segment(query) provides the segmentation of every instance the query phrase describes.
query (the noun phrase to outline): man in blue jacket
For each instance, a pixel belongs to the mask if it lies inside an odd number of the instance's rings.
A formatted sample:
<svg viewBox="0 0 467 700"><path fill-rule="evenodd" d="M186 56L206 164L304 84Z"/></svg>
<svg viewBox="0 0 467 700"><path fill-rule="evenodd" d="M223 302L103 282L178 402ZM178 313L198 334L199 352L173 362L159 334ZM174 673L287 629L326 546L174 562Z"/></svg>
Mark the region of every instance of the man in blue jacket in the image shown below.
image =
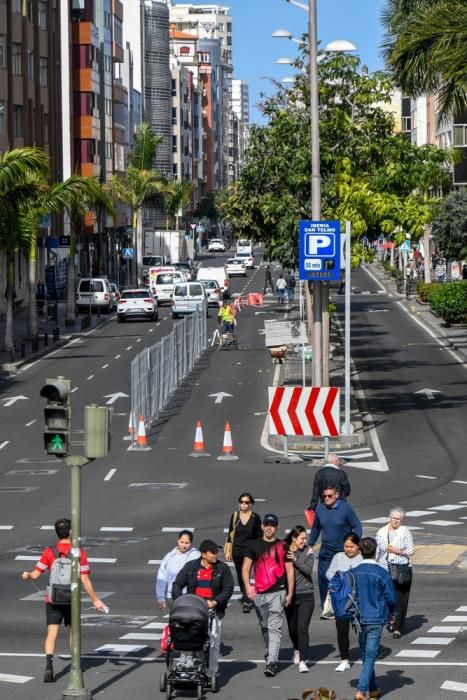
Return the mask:
<svg viewBox="0 0 467 700"><path fill-rule="evenodd" d="M369 698L378 698L382 697L382 692L376 685L374 667L378 656L381 636L384 626L388 621L393 623L397 610L397 597L391 577L387 570L377 564L375 560L377 548L376 539L369 537L365 537L360 540L360 550L364 561L352 570L355 581L356 591L360 614L361 631L359 635L359 642L362 660L362 669L359 680L355 700L365 700L368 692Z"/></svg>
<svg viewBox="0 0 467 700"><path fill-rule="evenodd" d="M318 560L318 579L321 607L323 607L328 590L328 582L326 573L335 554L343 551L343 541L345 535L354 532L360 537L362 533L362 525L354 510L349 503L340 499L336 486L327 486L323 492L323 502L318 505L315 512L315 517L308 544L311 550L321 534L321 545Z"/></svg>

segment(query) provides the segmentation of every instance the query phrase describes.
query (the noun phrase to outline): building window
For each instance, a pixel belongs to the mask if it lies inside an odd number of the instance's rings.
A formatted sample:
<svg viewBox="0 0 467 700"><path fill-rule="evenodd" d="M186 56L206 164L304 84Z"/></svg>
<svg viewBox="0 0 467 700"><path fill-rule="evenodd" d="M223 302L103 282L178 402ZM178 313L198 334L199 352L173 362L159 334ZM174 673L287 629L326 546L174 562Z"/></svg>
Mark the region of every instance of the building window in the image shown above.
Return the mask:
<svg viewBox="0 0 467 700"><path fill-rule="evenodd" d="M172 167L173 171L173 175L175 179L176 178L178 174L178 166L175 162Z"/></svg>
<svg viewBox="0 0 467 700"><path fill-rule="evenodd" d="M27 17L30 22L34 22L34 7L33 0L27 0L27 5L26 9L27 13Z"/></svg>
<svg viewBox="0 0 467 700"><path fill-rule="evenodd" d="M45 0L39 0L39 28L44 31L48 30L47 29L47 4Z"/></svg>
<svg viewBox="0 0 467 700"><path fill-rule="evenodd" d="M116 17L114 17L114 40L118 45L123 46L123 35L122 24L121 20Z"/></svg>
<svg viewBox="0 0 467 700"><path fill-rule="evenodd" d="M5 133L6 127L6 119L5 110L6 104L4 100L0 100L0 133Z"/></svg>
<svg viewBox="0 0 467 700"><path fill-rule="evenodd" d="M44 113L43 118L43 128L44 144L48 144L49 142L49 115L48 113Z"/></svg>
<svg viewBox="0 0 467 700"><path fill-rule="evenodd" d="M4 34L0 34L0 67L6 67L6 37Z"/></svg>
<svg viewBox="0 0 467 700"><path fill-rule="evenodd" d="M94 163L95 147L95 141L92 139L83 139L81 140L76 140L75 145L75 149L77 157L78 164L87 163Z"/></svg>
<svg viewBox="0 0 467 700"><path fill-rule="evenodd" d="M44 87L48 86L48 61L47 57L40 57L40 85Z"/></svg>
<svg viewBox="0 0 467 700"><path fill-rule="evenodd" d="M111 116L112 114L112 104L111 100L106 98L105 101L105 112L106 114Z"/></svg>
<svg viewBox="0 0 467 700"><path fill-rule="evenodd" d="M467 146L467 125L454 125L454 146L460 147Z"/></svg>
<svg viewBox="0 0 467 700"><path fill-rule="evenodd" d="M177 135L173 135L172 138L172 152L175 153L177 152Z"/></svg>
<svg viewBox="0 0 467 700"><path fill-rule="evenodd" d="M22 106L18 105L13 105L13 136L16 138L22 136Z"/></svg>
<svg viewBox="0 0 467 700"><path fill-rule="evenodd" d="M171 83L172 87L171 90L171 94L172 96L176 96L177 94L177 83L176 79L172 79Z"/></svg>
<svg viewBox="0 0 467 700"><path fill-rule="evenodd" d="M12 0L12 12L14 13L21 14L22 10L22 0Z"/></svg>
<svg viewBox="0 0 467 700"><path fill-rule="evenodd" d="M27 50L27 69L28 79L32 81L34 80L34 52L31 50Z"/></svg>
<svg viewBox="0 0 467 700"><path fill-rule="evenodd" d="M174 107L172 109L172 124L175 125L177 124L177 109L178 108Z"/></svg>
<svg viewBox="0 0 467 700"><path fill-rule="evenodd" d="M21 44L17 43L12 43L12 74L17 76L21 76L22 74L21 47Z"/></svg>

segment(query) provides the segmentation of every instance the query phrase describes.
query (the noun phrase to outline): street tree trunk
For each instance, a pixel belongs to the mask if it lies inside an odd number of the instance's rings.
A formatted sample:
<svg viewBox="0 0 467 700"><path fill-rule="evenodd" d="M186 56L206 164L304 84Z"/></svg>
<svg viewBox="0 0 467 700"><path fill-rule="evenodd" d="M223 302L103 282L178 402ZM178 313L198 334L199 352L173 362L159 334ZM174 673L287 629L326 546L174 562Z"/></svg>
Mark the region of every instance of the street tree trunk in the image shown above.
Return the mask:
<svg viewBox="0 0 467 700"><path fill-rule="evenodd" d="M32 339L36 338L38 334L38 319L36 297L36 291L37 281L36 277L37 263L37 236L34 234L31 238L29 247L28 266L28 286L29 284L28 295L29 304L28 309L28 336Z"/></svg>
<svg viewBox="0 0 467 700"><path fill-rule="evenodd" d="M7 252L7 278L6 301L6 316L4 342L4 350L8 352L12 351L14 347L13 320L14 295L15 293L15 253Z"/></svg>
<svg viewBox="0 0 467 700"><path fill-rule="evenodd" d="M143 238L142 215L142 208L139 208L134 211L133 220L133 228L135 237L136 253L136 271L137 285L142 287L143 281L142 273L143 251Z"/></svg>
<svg viewBox="0 0 467 700"><path fill-rule="evenodd" d="M67 293L66 314L65 321L66 325L71 325L75 323L76 317L75 289L76 285L75 262L74 264L76 245L76 231L74 222L71 222L70 231L70 244L69 255L67 263Z"/></svg>

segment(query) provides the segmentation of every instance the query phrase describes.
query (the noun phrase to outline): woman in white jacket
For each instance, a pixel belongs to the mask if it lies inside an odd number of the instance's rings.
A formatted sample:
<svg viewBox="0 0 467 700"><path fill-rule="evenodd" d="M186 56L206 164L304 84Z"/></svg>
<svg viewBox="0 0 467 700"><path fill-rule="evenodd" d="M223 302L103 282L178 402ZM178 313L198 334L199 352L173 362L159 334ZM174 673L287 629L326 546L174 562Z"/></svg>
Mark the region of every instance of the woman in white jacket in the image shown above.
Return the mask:
<svg viewBox="0 0 467 700"><path fill-rule="evenodd" d="M162 561L157 575L156 584L155 595L158 607L162 610L166 609L167 605L171 606L172 598L172 585L177 575L186 563L201 556L199 550L193 546L193 535L191 531L187 530L182 530L178 535L177 546L166 554Z"/></svg>

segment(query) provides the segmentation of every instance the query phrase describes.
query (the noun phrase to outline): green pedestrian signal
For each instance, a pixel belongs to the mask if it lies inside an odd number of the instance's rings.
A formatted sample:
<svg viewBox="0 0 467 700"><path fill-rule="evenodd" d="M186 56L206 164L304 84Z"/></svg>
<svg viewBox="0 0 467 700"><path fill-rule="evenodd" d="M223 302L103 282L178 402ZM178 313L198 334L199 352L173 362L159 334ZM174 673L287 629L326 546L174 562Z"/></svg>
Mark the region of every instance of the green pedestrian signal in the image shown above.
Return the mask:
<svg viewBox="0 0 467 700"><path fill-rule="evenodd" d="M70 381L59 376L57 379L47 379L47 384L40 390L40 395L46 398L47 402L44 411L45 428L44 431L44 448L46 453L58 457L63 457L68 455L71 442L71 411L70 392L71 388Z"/></svg>
<svg viewBox="0 0 467 700"><path fill-rule="evenodd" d="M51 442L52 448L54 450L61 452L63 448L63 442L62 438L58 435L55 435Z"/></svg>

